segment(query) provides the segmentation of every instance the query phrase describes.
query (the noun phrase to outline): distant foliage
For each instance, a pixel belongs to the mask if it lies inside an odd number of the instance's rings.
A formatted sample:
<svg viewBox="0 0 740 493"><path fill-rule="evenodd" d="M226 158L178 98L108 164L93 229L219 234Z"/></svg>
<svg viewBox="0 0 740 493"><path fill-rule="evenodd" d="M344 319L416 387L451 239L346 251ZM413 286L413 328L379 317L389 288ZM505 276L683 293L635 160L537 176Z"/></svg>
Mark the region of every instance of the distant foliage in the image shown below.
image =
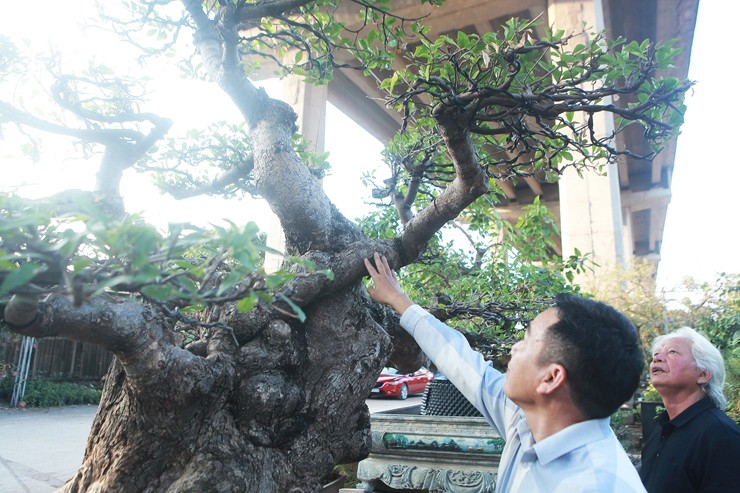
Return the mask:
<svg viewBox="0 0 740 493"><path fill-rule="evenodd" d="M700 283L690 279L685 280L679 291L685 295L680 298L681 308L672 310L668 314L670 327L690 326L701 332L720 349L725 359L726 373L726 381L724 392L728 402L726 412L740 424L740 274L721 273L715 282L707 283Z"/></svg>
<svg viewBox="0 0 740 493"><path fill-rule="evenodd" d="M30 407L51 407L67 405L98 404L101 396L101 390L97 385L66 382L57 382L45 379L35 379L27 381L23 402ZM14 378L8 374L4 379L0 380L0 399L9 399L13 392Z"/></svg>
<svg viewBox="0 0 740 493"><path fill-rule="evenodd" d="M740 421L740 274L721 273L714 282L698 282L688 277L678 286L660 291L656 288L654 267L649 263L635 260L627 269L617 268L606 270L599 276L598 283L587 288L599 299L608 302L625 313L639 329L647 363L651 358L650 351L652 340L657 336L685 326L692 327L706 336L723 354L727 373L724 391L728 401L727 413L736 421ZM644 384L647 388L647 375Z"/></svg>

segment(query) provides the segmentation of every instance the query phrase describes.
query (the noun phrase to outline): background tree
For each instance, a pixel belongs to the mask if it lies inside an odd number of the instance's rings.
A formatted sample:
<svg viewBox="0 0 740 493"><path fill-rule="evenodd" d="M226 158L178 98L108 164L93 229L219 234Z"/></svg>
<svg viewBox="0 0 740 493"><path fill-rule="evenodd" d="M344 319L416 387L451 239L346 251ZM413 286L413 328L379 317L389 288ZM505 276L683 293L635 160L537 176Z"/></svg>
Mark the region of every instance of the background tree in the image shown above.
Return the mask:
<svg viewBox="0 0 740 493"><path fill-rule="evenodd" d="M619 116L615 134L638 124L656 148L674 136L682 117L681 99L689 84L655 75L670 64L671 47L588 36L569 50L576 34L553 33L536 40L529 21L511 20L502 32L428 39L422 23L393 15L388 1L351 0L195 1L159 1L125 2L130 18L108 19L120 34L152 56L169 52L191 32L195 54L180 65L191 76L206 77L227 94L243 118L243 125L220 125L157 149L169 121L145 112L134 81L114 77L103 66L91 67L86 74L66 74L51 64L55 82L44 91L56 105L39 115L23 100L0 101L1 121L17 123L32 139L38 130L77 138L99 163L94 191L67 193L36 204L6 196L1 201L0 291L5 305L3 325L19 334L63 337L97 343L115 353L81 467L63 491L317 491L336 464L362 459L370 448L369 417L364 401L383 365L413 370L425 361L391 313L370 301L363 286L363 259L379 250L398 269L424 260L439 250L439 230L459 217L471 238L490 232L495 181L544 170L552 180L568 165L592 172L626 151L612 147L614 135L596 135L592 117L604 111ZM399 221L362 229L335 209L321 187L322 160L302 152L292 108L256 87L247 76L266 58L276 62L280 73L300 74L313 83L325 83L335 69L390 68L398 56L406 66L381 83L405 119L404 129L386 150L391 173L373 196L394 206ZM265 244L252 224L206 229L183 225L164 234L126 214L119 187L122 172L131 169L157 169L163 187L187 196L198 193L255 194L267 201L285 230L287 256L281 272L267 275L260 266ZM435 307L449 317L467 314L470 322L498 320L505 326L527 316L516 292L531 307L533 286L546 280L541 295L568 284L530 261L512 242L511 248L482 247L456 271L438 264L409 273L437 295ZM3 39L1 82L12 85L30 68L14 45ZM549 253L538 258L547 265L580 269L579 259L556 260ZM531 221L518 225L528 239L527 225L551 226L542 211L533 210ZM442 296L450 282L475 295L446 300ZM351 26L337 21L336 8L356 12ZM633 94L635 103L615 106L608 97ZM511 295L480 287L503 281ZM139 32L152 33L160 45L143 44ZM521 265L514 276L505 265Z"/></svg>
<svg viewBox="0 0 740 493"><path fill-rule="evenodd" d="M667 321L671 328L690 326L703 333L720 349L724 357L727 372L725 390L728 403L726 411L740 424L740 274L721 273L713 283L698 282L688 277L677 289L678 293L671 293L673 300L668 304Z"/></svg>
<svg viewBox="0 0 740 493"><path fill-rule="evenodd" d="M648 262L633 261L627 268L614 268L599 275L599 282L586 288L595 298L603 300L616 307L630 318L638 328L645 353L646 362L652 359L650 352L653 338L685 326L692 327L706 336L723 353L727 374L725 392L728 402L727 412L736 420L740 419L740 275L723 273L712 282L698 282L688 277L678 286L660 290L656 288L654 266ZM642 384L647 386L649 382L647 373Z"/></svg>
<svg viewBox="0 0 740 493"><path fill-rule="evenodd" d="M667 301L664 295L658 291L655 279L655 266L648 261L634 259L625 267L614 267L602 269L598 281L583 288L597 299L605 301L623 312L638 328L646 361L651 358L650 351L651 341L668 330L667 311Z"/></svg>
<svg viewBox="0 0 740 493"><path fill-rule="evenodd" d="M721 273L714 282L698 282L691 278L685 279L672 295L674 301L672 309L668 313L668 323L672 326L690 326L706 334L720 350L737 353L740 346L740 274Z"/></svg>

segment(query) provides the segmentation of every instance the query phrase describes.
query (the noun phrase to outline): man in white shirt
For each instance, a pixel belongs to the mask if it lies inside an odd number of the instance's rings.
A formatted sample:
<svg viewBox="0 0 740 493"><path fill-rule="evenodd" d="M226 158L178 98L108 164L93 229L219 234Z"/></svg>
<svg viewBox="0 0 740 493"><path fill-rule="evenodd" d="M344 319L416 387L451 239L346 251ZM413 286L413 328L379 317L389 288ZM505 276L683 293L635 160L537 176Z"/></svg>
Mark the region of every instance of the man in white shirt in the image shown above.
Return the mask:
<svg viewBox="0 0 740 493"><path fill-rule="evenodd" d="M374 263L366 258L365 265L375 285L367 289L373 300L390 306L401 315L401 324L414 338L430 359L482 414L492 426L506 441L499 468L497 493L646 492L637 473L609 425L609 416L636 391L644 364L636 329L622 314L602 303L566 295L556 297L555 306L544 311L529 324L524 339L514 345L506 374L497 371L469 346L465 338L414 303L402 290L385 257L375 253Z"/></svg>

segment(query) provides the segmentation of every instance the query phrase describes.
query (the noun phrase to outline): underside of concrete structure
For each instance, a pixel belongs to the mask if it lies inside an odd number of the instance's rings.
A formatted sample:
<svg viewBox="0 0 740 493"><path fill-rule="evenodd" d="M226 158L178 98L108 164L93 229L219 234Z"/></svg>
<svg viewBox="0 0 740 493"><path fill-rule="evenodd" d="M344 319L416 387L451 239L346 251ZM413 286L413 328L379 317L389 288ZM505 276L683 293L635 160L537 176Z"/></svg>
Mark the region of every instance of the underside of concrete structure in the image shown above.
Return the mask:
<svg viewBox="0 0 740 493"><path fill-rule="evenodd" d="M575 250L589 252L600 265L621 264L633 256L643 257L658 265L666 213L671 196L671 182L675 153L675 140L651 160L622 156L601 175L595 173L582 178L566 172L557 183L547 183L543 174L498 181L506 197L497 204L498 211L510 221L515 222L525 205L531 204L536 196L558 219L562 232L558 254L569 255ZM547 27L571 33L606 31L608 38L624 37L628 40L663 42L674 39L681 51L669 76L687 77L698 4L698 0L449 0L441 7L421 6L417 0L396 0L392 4L394 12L408 18L426 17L424 23L431 27L430 38L459 31L480 34L497 30L512 17L540 20L536 35L542 36ZM287 92L298 112L303 133L313 139L320 150L323 146L323 115L326 99L382 142L386 142L400 129L402 115L385 107L384 95L378 88L378 82L391 74L379 71L370 76L360 70L337 70L327 89L293 83ZM615 145L621 149L627 148L638 154L650 155L650 150L639 128L634 126L630 130L619 134ZM605 133L614 127L614 122L601 117L598 127ZM340 10L337 15L356 19L356 11ZM627 101L614 101L619 105Z"/></svg>

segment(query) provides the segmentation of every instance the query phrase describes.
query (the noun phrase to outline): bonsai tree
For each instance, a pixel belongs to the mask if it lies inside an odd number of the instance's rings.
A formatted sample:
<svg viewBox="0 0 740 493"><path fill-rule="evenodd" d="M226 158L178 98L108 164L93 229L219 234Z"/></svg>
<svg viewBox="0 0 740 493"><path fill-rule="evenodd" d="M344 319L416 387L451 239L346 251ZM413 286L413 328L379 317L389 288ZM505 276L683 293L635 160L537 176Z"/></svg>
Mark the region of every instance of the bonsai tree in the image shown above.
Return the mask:
<svg viewBox="0 0 740 493"><path fill-rule="evenodd" d="M364 401L382 367L389 365L411 372L425 361L391 313L370 301L363 286L363 259L379 250L398 269L431 260L441 247L438 231L459 218L470 235L490 230L498 181L543 171L553 181L569 165L590 173L629 150L614 147L614 135L596 135L592 122L600 112L617 116L616 133L638 124L656 150L674 136L682 117L682 97L690 84L655 74L670 63L672 47L591 37L570 47L578 33L550 33L538 40L531 21L511 20L501 32L430 39L421 21L393 15L388 1L366 0L181 1L126 2L132 18L109 19L124 38L145 49L148 56L169 52L191 34L195 54L180 65L194 77L208 77L215 90L225 91L243 118L243 125L220 125L165 142L169 120L146 112L137 81L115 77L101 65L83 74L67 74L52 65L56 81L45 90L56 106L40 114L20 100L0 100L2 123L15 122L31 139L39 131L74 137L98 164L96 187L90 191L69 191L36 203L5 195L0 204L0 294L4 305L3 326L15 333L40 337L56 336L99 344L115 354L80 469L61 491L231 491L258 492L317 491L337 464L361 460L370 450L369 415ZM321 159L308 155L296 134L296 115L289 105L266 94L248 78L266 58L279 73L302 75L309 83L326 83L337 69L385 71L389 105L404 113L404 128L385 150L391 173L373 194L389 206L360 226L347 219L331 203L321 186ZM207 230L186 224L163 233L128 213L118 187L123 171L157 169L161 186L181 196L217 192L232 196L252 194L265 200L279 219L286 239L284 268L270 275L261 268L265 240L252 224L234 224ZM491 288L474 297L463 294L506 276L497 253L478 248L476 257L426 284L429 303L450 317L470 313L480 320L515 321L533 299L527 280L550 279L540 295L568 283L529 266L531 276L508 280L509 296ZM14 83L30 65L16 46L4 38L0 69L3 84ZM444 300L445 283L458 283L460 295ZM551 265L579 268L577 259L563 259ZM146 47L137 33L150 33L155 39ZM424 276L425 266L408 275ZM545 240L542 251L554 260Z"/></svg>

